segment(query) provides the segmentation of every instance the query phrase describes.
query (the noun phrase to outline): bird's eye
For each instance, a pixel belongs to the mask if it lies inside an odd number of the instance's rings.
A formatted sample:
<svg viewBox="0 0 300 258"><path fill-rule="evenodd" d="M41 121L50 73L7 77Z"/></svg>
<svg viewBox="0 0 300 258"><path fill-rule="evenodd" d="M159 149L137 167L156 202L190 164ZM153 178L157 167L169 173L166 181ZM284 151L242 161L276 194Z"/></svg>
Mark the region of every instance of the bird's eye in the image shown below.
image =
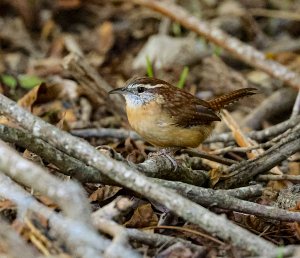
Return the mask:
<svg viewBox="0 0 300 258"><path fill-rule="evenodd" d="M145 90L145 88L143 87L137 87L137 92L140 93L144 92Z"/></svg>

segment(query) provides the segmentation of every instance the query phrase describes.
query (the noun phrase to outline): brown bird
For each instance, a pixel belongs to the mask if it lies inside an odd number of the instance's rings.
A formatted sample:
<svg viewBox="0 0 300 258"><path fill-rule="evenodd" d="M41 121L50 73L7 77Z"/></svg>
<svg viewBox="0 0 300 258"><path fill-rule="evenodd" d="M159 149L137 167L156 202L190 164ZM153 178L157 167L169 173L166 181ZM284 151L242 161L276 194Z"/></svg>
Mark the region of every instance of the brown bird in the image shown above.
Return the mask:
<svg viewBox="0 0 300 258"><path fill-rule="evenodd" d="M164 148L175 148L190 147L194 148L198 146L209 136L213 129L215 122L221 120L218 113L223 107L232 103L243 97L255 94L256 88L245 88L237 90L208 101L202 100L162 80L154 78L143 77L129 80L124 87L112 90L109 94L117 93L123 95L126 101L126 110L129 123L134 130L148 142L156 146Z"/></svg>

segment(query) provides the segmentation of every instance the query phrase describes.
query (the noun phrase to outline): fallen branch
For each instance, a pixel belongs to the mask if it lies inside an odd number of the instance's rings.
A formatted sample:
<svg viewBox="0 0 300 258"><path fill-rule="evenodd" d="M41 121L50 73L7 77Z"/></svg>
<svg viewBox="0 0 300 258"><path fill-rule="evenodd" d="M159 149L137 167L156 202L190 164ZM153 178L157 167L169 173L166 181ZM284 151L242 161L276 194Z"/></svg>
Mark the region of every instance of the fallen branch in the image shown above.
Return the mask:
<svg viewBox="0 0 300 258"><path fill-rule="evenodd" d="M101 257L100 253L105 250L110 241L96 234L94 230L91 230L82 224L75 220L68 219L41 204L36 200L27 192L8 177L0 173L0 196L16 203L22 216L28 210L32 211L40 215L49 220L50 227L53 234L55 236L62 240L67 246L71 253L77 256L85 258L96 257Z"/></svg>
<svg viewBox="0 0 300 258"><path fill-rule="evenodd" d="M201 253L205 252L206 248L193 244L188 241L178 238L167 236L151 233L146 233L139 230L133 229L128 229L116 223L113 219L115 220L132 206L133 202L126 198L117 198L107 205L96 211L92 215L93 224L101 231L114 237L115 241L126 245L129 239L133 241L138 241L151 246L157 246L155 247L163 246L167 247L175 243L180 242L186 246Z"/></svg>
<svg viewBox="0 0 300 258"><path fill-rule="evenodd" d="M111 138L120 140L124 140L128 138L130 138L134 140L139 140L143 139L135 132L130 130L123 129L107 128L88 128L86 129L79 129L71 130L71 134L83 138L97 137L98 138Z"/></svg>
<svg viewBox="0 0 300 258"><path fill-rule="evenodd" d="M241 162L228 168L228 170L224 172L225 176L220 178L220 180L215 187L219 188L226 189L245 185L257 175L266 172L277 165L281 162L289 157L293 154L300 150L300 125L298 125L293 128L288 136L282 139L272 147L257 157L253 159Z"/></svg>
<svg viewBox="0 0 300 258"><path fill-rule="evenodd" d="M104 104L108 97L108 92L113 89L97 72L92 66L90 66L84 58L75 53L72 53L64 58L63 64L63 68L66 70L80 83L84 90L84 93L88 95L90 99L95 103L93 104L99 105ZM114 113L117 110L119 114L124 114L123 101L121 97L117 95L111 96L114 101L107 105L108 109Z"/></svg>
<svg viewBox="0 0 300 258"><path fill-rule="evenodd" d="M87 223L87 226L92 224L89 216L90 212L90 207L83 190L76 182L70 181L65 182L51 175L45 170L37 165L23 158L17 153L3 142L0 139L0 170L15 180L47 196L56 202L62 209L65 215L82 223Z"/></svg>
<svg viewBox="0 0 300 258"><path fill-rule="evenodd" d="M131 163L130 166L135 168L147 176L150 177L165 179L175 181L179 181L195 185L204 185L207 181L207 171L194 170L179 164L175 170L174 166L171 161L167 158L163 156L157 156L152 158L148 158L147 160L142 163L136 165Z"/></svg>
<svg viewBox="0 0 300 258"><path fill-rule="evenodd" d="M259 175L257 178L257 180L262 181L279 181L286 180L294 182L300 182L300 176L298 175L288 175L285 174L281 175Z"/></svg>
<svg viewBox="0 0 300 258"><path fill-rule="evenodd" d="M278 114L283 114L291 110L292 110L295 101L297 96L296 92L292 89L288 88L284 88L275 92L267 98L261 103L253 110L249 114L243 121L242 124L247 127L254 129L260 129L263 121L267 121L271 118Z"/></svg>
<svg viewBox="0 0 300 258"><path fill-rule="evenodd" d="M64 174L72 177L83 183L89 182L92 183L115 184L112 180L107 177L94 168L85 164L77 159L74 158L59 150L48 143L47 142L19 129L13 128L8 127L4 125L0 125L0 138L4 141L15 144L22 147L27 149L32 152L38 155L44 160L57 166L60 170Z"/></svg>
<svg viewBox="0 0 300 258"><path fill-rule="evenodd" d="M278 135L283 133L287 130L291 128L300 123L300 115L298 115L288 120L283 122L259 131L252 131L248 133L246 133L246 135L254 140L259 141L263 141L267 139ZM229 133L224 133L212 136L205 141L205 143L221 142L225 142L234 141L234 138L231 132Z"/></svg>
<svg viewBox="0 0 300 258"><path fill-rule="evenodd" d="M65 152L102 171L102 173L118 183L149 198L151 198L162 204L167 208L188 221L197 224L208 232L217 236L224 240L229 241L234 245L254 253L265 254L269 254L276 250L275 246L267 241L241 228L222 216L219 216L196 204L168 189L150 181L149 179L137 171L120 162L114 160L101 154L93 147L86 142L70 135L47 123L16 105L17 104L0 94L0 112L16 121L16 122L35 136L47 141L54 146Z"/></svg>
<svg viewBox="0 0 300 258"><path fill-rule="evenodd" d="M119 197L115 199L107 205L96 211L92 214L92 218L94 226L100 231L113 237L112 243L107 249L105 255L108 257L110 257L120 245L125 247L129 245L129 239L125 228L116 223L116 222L112 220L121 215L133 205L133 202L126 198Z"/></svg>
<svg viewBox="0 0 300 258"><path fill-rule="evenodd" d="M291 222L295 221L300 222L300 213L296 212L292 212L281 209L275 207L263 205L247 201L241 200L230 195L223 190L221 192L217 192L221 190L208 189L190 185L179 182L174 182L161 180L157 179L153 179L153 181L157 182L161 185L171 188L175 190L182 195L195 202L206 207L216 207L225 209L254 215L266 218L273 219L281 221L287 221Z"/></svg>

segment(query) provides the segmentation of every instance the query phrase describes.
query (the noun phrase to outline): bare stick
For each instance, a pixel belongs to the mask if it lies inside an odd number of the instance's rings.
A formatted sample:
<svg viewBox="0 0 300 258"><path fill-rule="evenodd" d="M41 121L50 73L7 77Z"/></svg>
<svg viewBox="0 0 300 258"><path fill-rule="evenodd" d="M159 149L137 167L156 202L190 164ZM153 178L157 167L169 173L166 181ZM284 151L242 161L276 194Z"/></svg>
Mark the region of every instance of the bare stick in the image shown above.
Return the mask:
<svg viewBox="0 0 300 258"><path fill-rule="evenodd" d="M227 194L233 197L240 199L247 199L253 197L261 196L263 191L263 186L259 184L255 184L257 185L252 185L244 187L237 188L225 190L217 190L215 191L220 191L220 193Z"/></svg>
<svg viewBox="0 0 300 258"><path fill-rule="evenodd" d="M12 149L5 144L4 142L0 140L0 170L17 181L36 190L54 200L61 207L65 214L71 218L91 225L91 222L89 216L90 212L90 208L82 188L77 183L70 181L64 182L55 177L39 166L23 158Z"/></svg>
<svg viewBox="0 0 300 258"><path fill-rule="evenodd" d="M174 166L171 161L167 158L163 156L156 156L148 159L142 163L136 165L134 164L130 164L131 167L135 168L145 174L146 176L151 177L161 178L163 179L180 181L191 184L198 185L204 185L207 180L207 171L200 171L193 170L185 166L179 165L174 171Z"/></svg>
<svg viewBox="0 0 300 258"><path fill-rule="evenodd" d="M98 229L103 232L112 236L113 238L112 244L107 248L105 255L109 257L114 253L116 248L121 245L125 247L129 245L129 239L125 228L117 224L113 219L121 215L130 208L134 203L127 198L119 197L114 200L107 205L98 210L92 214L93 223L96 227Z"/></svg>
<svg viewBox="0 0 300 258"><path fill-rule="evenodd" d="M243 122L244 125L253 129L259 129L263 121L267 120L276 114L284 113L292 109L294 103L296 99L296 93L294 89L288 88L284 88L275 92L270 96L263 101L258 107L251 111L248 116L247 115Z"/></svg>
<svg viewBox="0 0 300 258"><path fill-rule="evenodd" d="M201 246L196 245L186 240L179 238L153 233L149 233L145 232L135 229L126 229L126 232L130 240L136 241L152 246L159 247L163 246L168 247L174 244L179 242L192 249L201 253L204 255L206 248Z"/></svg>
<svg viewBox="0 0 300 258"><path fill-rule="evenodd" d="M251 180L258 174L263 173L269 170L293 154L300 150L300 125L293 128L288 136L282 139L276 144L272 147L256 158L250 160L244 161L236 165L232 165L228 170L224 172L227 175L216 184L217 188L229 188L241 186L247 184Z"/></svg>
<svg viewBox="0 0 300 258"><path fill-rule="evenodd" d="M181 7L169 1L147 0L131 0L134 2L152 9L166 16L179 23L183 26L193 31L225 49L242 61L254 67L262 70L274 77L286 83L296 89L300 89L300 76L295 72L276 62L266 58L265 54L246 44L235 38L230 36L219 29L203 21L201 21Z"/></svg>
<svg viewBox="0 0 300 258"><path fill-rule="evenodd" d="M123 140L130 137L131 139L136 140L141 140L141 138L136 132L124 129L106 128L90 128L86 129L80 129L72 130L71 133L72 134L79 137L86 138L92 137L105 138L112 138L116 139Z"/></svg>
<svg viewBox="0 0 300 258"><path fill-rule="evenodd" d="M300 123L300 115L298 115L288 120L278 124L259 131L252 131L248 133L246 133L246 135L255 140L260 141L264 140L268 138L276 136L282 133ZM223 142L234 141L234 139L232 135L232 133L221 133L223 134L214 135L205 141L205 143L219 142Z"/></svg>
<svg viewBox="0 0 300 258"><path fill-rule="evenodd" d="M104 251L109 242L109 241L96 234L94 230L90 230L81 223L78 223L78 221L67 219L41 204L22 188L14 182L8 177L0 173L0 196L10 200L17 204L20 213L29 210L41 215L49 220L52 231L55 236L60 238L64 242L65 242L70 252L77 256L86 258L95 257L101 257L100 253Z"/></svg>
<svg viewBox="0 0 300 258"><path fill-rule="evenodd" d="M179 182L174 182L157 179L151 179L156 182L167 187L174 189L178 192L184 196L197 203L206 207L215 206L221 208L235 211L254 215L277 220L282 221L296 221L300 222L300 214L296 212L292 212L270 206L262 205L255 203L238 199L229 195L225 191L219 192L212 189L208 189L190 185Z"/></svg>
<svg viewBox="0 0 300 258"><path fill-rule="evenodd" d="M137 230L126 229L111 219L115 220L132 206L133 202L128 199L123 197L124 198L117 198L112 202L93 213L92 216L93 224L101 231L114 237L114 241L124 244L126 244L129 239L147 244L153 246L153 245L159 247L160 245L169 246L175 242L181 242L186 246L198 251L204 252L205 248L193 244L185 240L178 238L171 237L157 234L150 233L145 233L141 231Z"/></svg>
<svg viewBox="0 0 300 258"><path fill-rule="evenodd" d="M0 112L12 118L36 137L46 140L53 145L69 154L98 169L104 174L113 180L124 186L159 202L178 215L189 221L198 225L208 232L216 235L222 239L229 241L234 245L252 252L262 254L271 253L276 249L273 244L241 228L225 218L217 215L160 185L152 182L136 170L131 168L120 162L114 160L101 154L93 147L86 142L70 135L34 116L17 105L12 101L0 94Z"/></svg>
<svg viewBox="0 0 300 258"><path fill-rule="evenodd" d="M292 113L291 117L295 117L300 114L300 91L299 89L297 96L297 97L294 104Z"/></svg>
<svg viewBox="0 0 300 258"><path fill-rule="evenodd" d="M85 92L95 104L103 104L107 100L108 96L108 91L113 89L97 72L92 66L90 66L84 58L74 53L70 53L66 58L65 56L63 65L64 69L69 71L74 78L83 86ZM116 108L120 114L124 114L123 101L121 97L116 95L110 97L114 100L108 107L111 111L115 112Z"/></svg>
<svg viewBox="0 0 300 258"><path fill-rule="evenodd" d="M76 178L79 181L84 183L89 182L93 183L116 184L112 180L102 174L94 168L85 164L79 160L74 158L55 148L48 143L28 133L15 128L11 128L4 125L0 125L0 138L6 142L13 143L19 146L23 147L36 154L46 161L53 164L59 168L63 174Z"/></svg>
<svg viewBox="0 0 300 258"><path fill-rule="evenodd" d="M298 182L299 184L300 180L300 176L298 175L288 175L285 174L281 175L259 175L257 178L257 180L266 181L272 180L275 181L279 181L286 180L294 182Z"/></svg>

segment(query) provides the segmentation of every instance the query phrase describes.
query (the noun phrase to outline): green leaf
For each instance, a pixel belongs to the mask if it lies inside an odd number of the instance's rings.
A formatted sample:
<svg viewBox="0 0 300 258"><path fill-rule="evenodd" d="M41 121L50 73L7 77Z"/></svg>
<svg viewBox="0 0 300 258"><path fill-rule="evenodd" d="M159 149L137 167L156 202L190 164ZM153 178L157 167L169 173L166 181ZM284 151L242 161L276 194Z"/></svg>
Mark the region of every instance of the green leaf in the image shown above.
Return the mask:
<svg viewBox="0 0 300 258"><path fill-rule="evenodd" d="M27 89L31 89L38 85L42 83L43 81L42 79L36 76L32 75L21 75L18 77L20 84L20 86L23 88Z"/></svg>
<svg viewBox="0 0 300 258"><path fill-rule="evenodd" d="M179 35L180 37L182 33L181 26L179 23L173 22L172 25L172 31L174 35L179 37Z"/></svg>
<svg viewBox="0 0 300 258"><path fill-rule="evenodd" d="M4 74L2 76L1 74L1 79L3 83L9 87L14 89L14 87L15 89L17 85L17 81L13 76Z"/></svg>
<svg viewBox="0 0 300 258"><path fill-rule="evenodd" d="M283 258L284 257L283 252L284 254L284 249L281 245L281 247L278 247L277 250L277 258Z"/></svg>
<svg viewBox="0 0 300 258"><path fill-rule="evenodd" d="M146 61L147 73L148 77L152 77L154 76L152 64L150 59L149 56L146 56Z"/></svg>
<svg viewBox="0 0 300 258"><path fill-rule="evenodd" d="M177 84L177 87L181 89L184 87L186 80L187 77L189 72L189 69L186 65L181 73L179 81Z"/></svg>
<svg viewBox="0 0 300 258"><path fill-rule="evenodd" d="M214 45L213 46L213 54L217 56L220 56L222 53L223 49L221 47Z"/></svg>

